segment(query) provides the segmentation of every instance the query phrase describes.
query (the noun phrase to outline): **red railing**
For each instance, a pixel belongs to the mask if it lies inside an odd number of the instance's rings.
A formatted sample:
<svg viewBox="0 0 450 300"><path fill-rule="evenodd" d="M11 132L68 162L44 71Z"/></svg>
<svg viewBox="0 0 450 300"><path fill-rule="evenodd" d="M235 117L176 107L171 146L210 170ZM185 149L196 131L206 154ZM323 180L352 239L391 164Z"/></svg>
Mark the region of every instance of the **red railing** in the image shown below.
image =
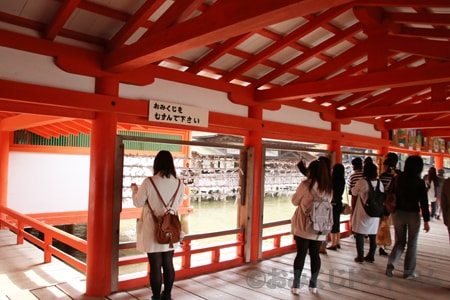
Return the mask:
<svg viewBox="0 0 450 300"><path fill-rule="evenodd" d="M244 245L244 230L240 228L229 230L191 235L187 235L183 241L181 249L177 249L174 256L181 260L176 269L177 278L185 278L225 269L245 264ZM17 243L22 244L26 240L42 249L44 253L44 262L50 262L52 257L55 256L81 272L86 274L86 263L60 250L53 245L54 240L78 250L82 254L87 254L87 241L29 216L21 214L8 208L0 206L0 227L6 227L17 234ZM295 251L295 244L292 239L290 228L286 230L286 225L290 224L290 219L263 224L263 230L279 227L285 227L274 233L263 233L262 239L264 244L262 254L263 259ZM147 271L118 276L118 290L124 290L148 284ZM142 254L124 256L119 258L118 265L120 267L143 263L147 264L147 256ZM206 240L229 236L226 242L220 242L213 244L203 242L204 246L192 246L193 241ZM63 216L59 213L58 222L68 224L70 218L76 216L76 220L84 220L81 212L73 213L68 213L66 222L62 221ZM119 244L119 250L135 249L135 242L124 242ZM344 237L350 235L348 218L340 222L346 227L340 235ZM44 238L42 240L27 232L24 228L32 228L43 234ZM122 219L129 219L136 218L135 211L131 210L121 215ZM45 216L39 215L40 220L46 220ZM48 220L55 217L51 213ZM227 255L222 254L228 249Z"/></svg>
<svg viewBox="0 0 450 300"><path fill-rule="evenodd" d="M53 241L58 241L83 253L87 253L87 244L86 240L77 237L64 231L44 223L33 218L19 213L6 207L0 206L0 224L2 228L6 227L17 234L17 244L23 244L24 240L26 240L42 249L44 253L44 262L46 263L51 262L52 256L54 256L65 262L81 272L86 273L86 263L64 252L53 246ZM44 238L42 240L27 232L24 228L32 228L40 232Z"/></svg>
<svg viewBox="0 0 450 300"><path fill-rule="evenodd" d="M292 223L289 219L287 220L282 220L273 222L263 223L263 234L262 238L263 242L262 258L266 259L293 251L295 251L296 247L291 233L290 226L289 229L284 228ZM340 233L342 238L348 237L351 233L350 225L350 221L348 216L342 216L341 225L341 231ZM276 228L277 227L285 227L273 233L264 233L265 230ZM283 236L284 238L284 245L283 242ZM272 240L272 243L269 242Z"/></svg>
<svg viewBox="0 0 450 300"><path fill-rule="evenodd" d="M182 259L177 270L177 278L191 277L206 273L229 268L244 264L244 229L233 229L222 231L192 235L188 235L184 238L181 249L177 249L174 256ZM87 241L29 216L21 214L11 209L0 206L0 227L9 229L17 235L17 243L21 244L26 240L42 249L44 253L44 263L51 262L52 256L57 257L86 275L86 263L64 252L53 246L53 242L57 241L73 248L86 255L87 251ZM139 272L120 276L118 280L118 289L123 290L143 285L148 284L147 272ZM52 220L59 224L68 224L74 218L79 221L87 220L87 211L84 218L82 212L69 212L64 222L64 213L54 214L41 214L33 216L43 220ZM119 257L118 267L142 263L147 263L147 256L142 254ZM199 247L192 247L191 241L230 236L226 241ZM119 250L135 249L135 242L124 242L119 245ZM136 218L136 211L132 209L121 215L123 219ZM24 228L32 228L43 234L43 240L27 232ZM222 251L231 249L231 255L223 256ZM193 256L204 257L196 260L193 265Z"/></svg>

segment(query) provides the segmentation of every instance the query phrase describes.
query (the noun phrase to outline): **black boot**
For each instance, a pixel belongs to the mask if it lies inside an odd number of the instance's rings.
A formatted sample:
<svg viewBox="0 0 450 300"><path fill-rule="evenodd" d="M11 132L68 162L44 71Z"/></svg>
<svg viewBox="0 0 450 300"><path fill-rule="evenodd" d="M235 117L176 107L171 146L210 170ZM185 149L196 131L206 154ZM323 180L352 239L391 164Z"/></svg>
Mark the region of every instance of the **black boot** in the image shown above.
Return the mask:
<svg viewBox="0 0 450 300"><path fill-rule="evenodd" d="M374 256L373 254L369 254L364 257L364 261L371 263L372 263L376 260L374 260Z"/></svg>
<svg viewBox="0 0 450 300"><path fill-rule="evenodd" d="M388 254L381 246L379 249L379 255L382 256L388 256Z"/></svg>
<svg viewBox="0 0 450 300"><path fill-rule="evenodd" d="M171 295L163 291L163 293L161 295L161 300L172 300Z"/></svg>

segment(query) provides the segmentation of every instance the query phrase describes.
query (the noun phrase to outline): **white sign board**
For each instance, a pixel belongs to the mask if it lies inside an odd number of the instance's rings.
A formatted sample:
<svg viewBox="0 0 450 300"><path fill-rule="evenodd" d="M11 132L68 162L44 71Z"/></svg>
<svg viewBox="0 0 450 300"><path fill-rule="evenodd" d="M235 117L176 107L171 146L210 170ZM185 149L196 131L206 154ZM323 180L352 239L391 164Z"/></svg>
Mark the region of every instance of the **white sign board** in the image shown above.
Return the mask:
<svg viewBox="0 0 450 300"><path fill-rule="evenodd" d="M194 126L203 127L208 127L208 123L209 111L205 109L179 104L154 100L150 100L149 109L149 121L161 122L174 124Z"/></svg>

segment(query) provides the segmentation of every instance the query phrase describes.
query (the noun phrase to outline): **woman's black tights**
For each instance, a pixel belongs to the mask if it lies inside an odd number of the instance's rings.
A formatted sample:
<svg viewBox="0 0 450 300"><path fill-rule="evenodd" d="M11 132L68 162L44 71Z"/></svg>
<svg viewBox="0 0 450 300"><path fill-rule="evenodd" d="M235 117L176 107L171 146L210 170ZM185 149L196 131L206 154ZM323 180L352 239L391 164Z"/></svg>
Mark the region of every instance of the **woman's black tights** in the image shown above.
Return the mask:
<svg viewBox="0 0 450 300"><path fill-rule="evenodd" d="M163 252L147 253L150 266L150 285L153 295L152 299L171 299L171 292L175 278L175 272L173 264L173 257L174 251L166 251L168 252ZM161 294L162 283L163 273L164 275L164 291L162 295Z"/></svg>

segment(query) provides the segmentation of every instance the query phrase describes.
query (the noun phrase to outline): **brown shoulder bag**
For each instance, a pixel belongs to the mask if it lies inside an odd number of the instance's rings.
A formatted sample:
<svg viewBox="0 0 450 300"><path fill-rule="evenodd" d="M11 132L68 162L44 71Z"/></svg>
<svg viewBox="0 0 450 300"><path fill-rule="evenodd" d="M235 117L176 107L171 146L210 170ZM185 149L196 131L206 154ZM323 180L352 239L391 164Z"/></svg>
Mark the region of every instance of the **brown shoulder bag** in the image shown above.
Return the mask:
<svg viewBox="0 0 450 300"><path fill-rule="evenodd" d="M177 213L172 207L179 189L180 185L180 180L178 180L178 186L174 194L168 204L165 203L161 195L152 178L150 176L149 178L157 193L162 203L166 210L163 216L157 217L152 209L148 200L147 201L155 223L156 224L155 233L155 237L157 242L161 244L169 244L169 248L173 248L173 243L180 242L181 224L179 217Z"/></svg>
<svg viewBox="0 0 450 300"><path fill-rule="evenodd" d="M397 203L396 195L397 185L397 180L398 175L394 176L394 177L391 182L391 186L385 200L385 206L388 213L391 214L395 211Z"/></svg>

